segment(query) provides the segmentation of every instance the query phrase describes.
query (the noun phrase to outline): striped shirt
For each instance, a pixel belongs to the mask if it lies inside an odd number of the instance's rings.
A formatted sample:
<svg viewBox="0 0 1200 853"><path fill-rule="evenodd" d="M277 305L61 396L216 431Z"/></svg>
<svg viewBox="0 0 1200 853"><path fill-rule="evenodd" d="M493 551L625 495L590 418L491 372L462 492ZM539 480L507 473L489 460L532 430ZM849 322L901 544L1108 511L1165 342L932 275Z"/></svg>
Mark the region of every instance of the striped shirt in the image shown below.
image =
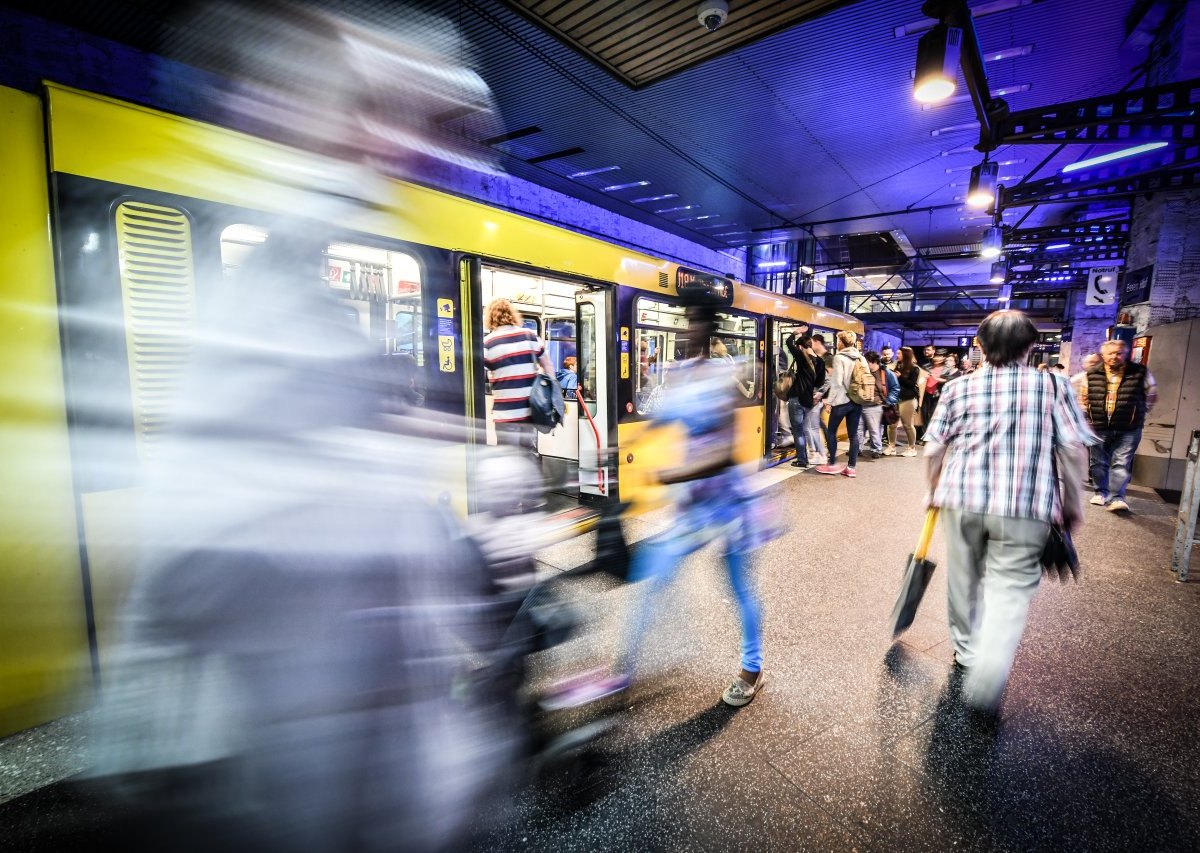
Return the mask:
<svg viewBox="0 0 1200 853"><path fill-rule="evenodd" d="M535 333L522 327L502 326L487 334L484 340L484 362L488 372L493 395L493 418L496 423L520 422L530 420L529 398L534 380L539 373L538 360L545 350L544 344Z"/></svg>
<svg viewBox="0 0 1200 853"><path fill-rule="evenodd" d="M1021 365L985 366L943 387L938 408L926 432L926 438L950 448L934 496L935 505L991 515L1034 519L1051 522L1061 519L1061 503L1053 458L1056 448L1100 443L1086 422L1067 378Z"/></svg>

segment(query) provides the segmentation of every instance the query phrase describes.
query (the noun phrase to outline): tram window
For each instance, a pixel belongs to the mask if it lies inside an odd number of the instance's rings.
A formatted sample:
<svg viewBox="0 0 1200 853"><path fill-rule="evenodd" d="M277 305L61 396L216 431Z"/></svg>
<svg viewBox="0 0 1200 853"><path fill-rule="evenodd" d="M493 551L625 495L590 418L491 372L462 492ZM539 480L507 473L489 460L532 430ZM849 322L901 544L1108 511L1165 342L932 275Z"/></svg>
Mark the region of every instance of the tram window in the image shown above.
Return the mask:
<svg viewBox="0 0 1200 853"><path fill-rule="evenodd" d="M635 343L638 361L634 383L635 405L639 414L654 414L661 401L671 364L687 358L686 341L680 333L687 327L683 307L640 297L636 304L638 326L635 330ZM645 328L651 326L660 328Z"/></svg>
<svg viewBox="0 0 1200 853"><path fill-rule="evenodd" d="M546 321L546 343L551 361L556 370L564 367L563 362L567 357L576 356L576 324L574 319L567 319L559 318Z"/></svg>
<svg viewBox="0 0 1200 853"><path fill-rule="evenodd" d="M253 249L267 239L268 231L261 227L244 224L234 224L223 229L220 240L221 257L223 274L226 279L232 278L244 263Z"/></svg>
<svg viewBox="0 0 1200 853"><path fill-rule="evenodd" d="M578 386L584 400L596 401L597 371L597 349L595 343L597 339L595 306L586 302L579 305L580 329L580 345L577 363Z"/></svg>
<svg viewBox="0 0 1200 853"><path fill-rule="evenodd" d="M346 308L349 316L377 347L382 354L409 356L420 367L424 368L423 326L421 269L416 259L407 254L369 246L345 243L330 243L326 250L326 278L333 293Z"/></svg>
<svg viewBox="0 0 1200 853"><path fill-rule="evenodd" d="M758 398L760 387L760 370L758 358L757 325L756 319L727 314L717 314L717 330L712 347L711 357L720 357L729 360L734 366L737 387L742 397L751 400Z"/></svg>

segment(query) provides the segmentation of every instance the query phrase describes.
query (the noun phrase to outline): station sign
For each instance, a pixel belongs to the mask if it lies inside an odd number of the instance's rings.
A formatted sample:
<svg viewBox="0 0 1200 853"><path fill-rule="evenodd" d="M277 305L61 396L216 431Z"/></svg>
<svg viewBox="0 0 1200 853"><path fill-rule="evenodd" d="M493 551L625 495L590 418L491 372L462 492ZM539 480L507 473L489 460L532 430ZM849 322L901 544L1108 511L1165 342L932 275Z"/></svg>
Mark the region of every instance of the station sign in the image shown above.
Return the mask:
<svg viewBox="0 0 1200 853"><path fill-rule="evenodd" d="M1120 306L1132 305L1148 301L1150 297L1151 286L1153 281L1154 264L1150 264L1127 273L1121 289Z"/></svg>
<svg viewBox="0 0 1200 853"><path fill-rule="evenodd" d="M708 296L716 304L728 306L733 304L733 281L729 278L679 267L677 271L677 278L676 283L677 291L681 296L687 294L696 294Z"/></svg>
<svg viewBox="0 0 1200 853"><path fill-rule="evenodd" d="M1085 304L1089 306L1099 306L1115 304L1117 295L1118 268L1114 266L1097 266L1090 269L1088 273L1088 281Z"/></svg>

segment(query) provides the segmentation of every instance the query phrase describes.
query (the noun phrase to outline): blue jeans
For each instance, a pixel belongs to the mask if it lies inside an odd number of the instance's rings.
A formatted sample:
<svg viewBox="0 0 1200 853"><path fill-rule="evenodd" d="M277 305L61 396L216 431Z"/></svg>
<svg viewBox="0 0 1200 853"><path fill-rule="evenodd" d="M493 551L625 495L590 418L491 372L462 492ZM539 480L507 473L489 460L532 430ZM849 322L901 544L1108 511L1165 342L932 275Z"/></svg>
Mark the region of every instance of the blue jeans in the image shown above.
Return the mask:
<svg viewBox="0 0 1200 853"><path fill-rule="evenodd" d="M1120 431L1110 430L1096 430L1096 434L1102 439L1102 443L1091 447L1091 473L1096 493L1106 498L1124 500L1127 487L1130 481L1133 457L1141 437L1141 430Z"/></svg>
<svg viewBox="0 0 1200 853"><path fill-rule="evenodd" d="M618 664L623 672L632 674L640 643L648 627L651 609L661 600L661 593L673 578L684 557L711 541L705 536L668 534L644 542L635 554L630 574L630 582L649 580L649 585L638 601L622 661ZM762 666L761 607L749 575L751 554L731 551L728 541L725 545L725 558L730 582L738 607L742 628L741 667L748 672L760 672Z"/></svg>
<svg viewBox="0 0 1200 853"><path fill-rule="evenodd" d="M833 464L837 451L837 431L844 418L846 423L850 445L848 461L848 467L855 468L860 448L859 437L859 425L862 414L862 407L856 404L848 402L831 407L826 433L826 437L829 450L828 463Z"/></svg>
<svg viewBox="0 0 1200 853"><path fill-rule="evenodd" d="M799 403L798 399L792 398L787 401L787 406L796 452L796 460L803 465L808 466L808 450L805 429L805 421L809 411L812 407L806 407Z"/></svg>

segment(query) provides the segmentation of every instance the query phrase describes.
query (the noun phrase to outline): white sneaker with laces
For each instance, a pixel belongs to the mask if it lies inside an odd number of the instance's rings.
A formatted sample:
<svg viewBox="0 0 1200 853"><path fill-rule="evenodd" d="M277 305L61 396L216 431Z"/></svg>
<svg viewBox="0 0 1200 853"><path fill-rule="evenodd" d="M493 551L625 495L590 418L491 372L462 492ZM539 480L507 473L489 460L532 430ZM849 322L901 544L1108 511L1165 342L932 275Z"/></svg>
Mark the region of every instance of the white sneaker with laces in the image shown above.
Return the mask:
<svg viewBox="0 0 1200 853"><path fill-rule="evenodd" d="M1097 506L1104 506L1106 503L1106 499L1103 495L1096 494L1090 499L1089 504Z"/></svg>
<svg viewBox="0 0 1200 853"><path fill-rule="evenodd" d="M1106 505L1106 509L1111 512L1128 511L1129 507L1128 503L1122 499L1118 498L1113 500Z"/></svg>

